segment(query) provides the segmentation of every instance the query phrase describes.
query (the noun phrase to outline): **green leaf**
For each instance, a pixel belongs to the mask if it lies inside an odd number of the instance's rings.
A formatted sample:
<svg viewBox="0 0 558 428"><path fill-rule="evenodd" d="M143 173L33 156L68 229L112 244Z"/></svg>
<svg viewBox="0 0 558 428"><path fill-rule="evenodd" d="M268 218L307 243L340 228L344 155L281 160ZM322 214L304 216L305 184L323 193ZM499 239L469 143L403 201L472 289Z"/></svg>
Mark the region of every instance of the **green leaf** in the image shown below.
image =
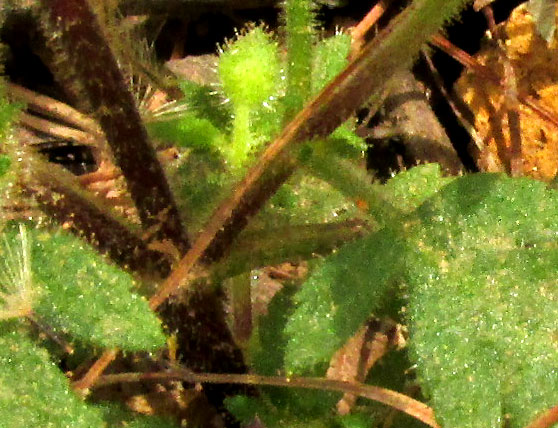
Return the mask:
<svg viewBox="0 0 558 428"><path fill-rule="evenodd" d="M327 84L341 72L348 62L347 58L350 52L351 38L348 34L336 34L335 36L322 40L314 46L312 71L311 75L312 93L316 94Z"/></svg>
<svg viewBox="0 0 558 428"><path fill-rule="evenodd" d="M385 229L359 241L345 245L338 252L326 259L320 267L309 277L296 297L297 308L285 328L289 339L286 350L285 362L287 371L291 373L318 373L323 374L332 355L374 312L378 312L388 306L391 291L401 276L404 263L401 256L405 251L405 245L391 229Z"/></svg>
<svg viewBox="0 0 558 428"><path fill-rule="evenodd" d="M423 389L430 397L438 421L445 427L501 427L505 418L507 427L523 427L539 413L558 402L558 338L558 291L555 285L558 272L558 249L555 241L558 231L558 195L541 183L526 179L512 179L498 175L479 174L456 179L417 210L417 216L422 221L411 228L409 245L419 250L408 254L407 279L410 291L409 314L412 354Z"/></svg>
<svg viewBox="0 0 558 428"><path fill-rule="evenodd" d="M156 138L174 143L179 147L188 148L193 148L218 151L224 142L224 137L220 131L207 119L201 119L191 114L186 114L167 120L159 120L148 123L147 127L151 135Z"/></svg>
<svg viewBox="0 0 558 428"><path fill-rule="evenodd" d="M397 175L388 181L385 186L381 186L386 197L394 206L398 207L401 211L409 213L416 209L425 201L434 195L446 185L457 177L442 177L440 165L432 163L418 166L410 169Z"/></svg>
<svg viewBox="0 0 558 428"><path fill-rule="evenodd" d="M107 428L176 428L179 426L168 419L154 416L145 416L125 410L121 405L113 403L103 403L100 405L95 405L95 408L101 412L104 420L107 425Z"/></svg>
<svg viewBox="0 0 558 428"><path fill-rule="evenodd" d="M227 128L230 122L232 114L227 104L223 104L223 100L215 91L213 87L200 85L191 81L185 80L181 80L177 83L184 94L184 98L180 101L187 106L187 111L194 116L208 120L217 128L222 131Z"/></svg>
<svg viewBox="0 0 558 428"><path fill-rule="evenodd" d="M297 307L286 328L289 339L286 354L286 369L296 373L323 373L332 355L373 313L380 314L380 310L396 317L398 309L393 291L398 289L398 284L404 273L407 245L404 239L405 233L399 229L406 219L395 216L390 219L392 225L358 241L344 246L331 256L309 277L296 297ZM401 174L379 189L392 204L402 206L404 214L410 212L452 180L442 178L438 165L423 165Z"/></svg>
<svg viewBox="0 0 558 428"><path fill-rule="evenodd" d="M72 235L62 232L53 233L40 229L36 229L29 233L32 237L31 258L33 280L41 290L40 299L35 308L36 314L51 326L85 343L106 348L119 348L132 351L143 350L154 350L164 345L166 340L160 322L149 308L145 299L133 293L134 281L131 276L114 265L110 264L91 247Z"/></svg>
<svg viewBox="0 0 558 428"><path fill-rule="evenodd" d="M553 39L556 27L556 0L529 0L527 7L534 19L537 32L549 44Z"/></svg>
<svg viewBox="0 0 558 428"><path fill-rule="evenodd" d="M79 428L100 428L104 426L100 414L93 408L88 406L77 397L70 389L68 380L54 363L50 360L47 352L35 345L26 335L21 332L16 323L12 322L6 322L0 328L0 417L2 426L13 428L26 428L31 427L54 428L66 427Z"/></svg>

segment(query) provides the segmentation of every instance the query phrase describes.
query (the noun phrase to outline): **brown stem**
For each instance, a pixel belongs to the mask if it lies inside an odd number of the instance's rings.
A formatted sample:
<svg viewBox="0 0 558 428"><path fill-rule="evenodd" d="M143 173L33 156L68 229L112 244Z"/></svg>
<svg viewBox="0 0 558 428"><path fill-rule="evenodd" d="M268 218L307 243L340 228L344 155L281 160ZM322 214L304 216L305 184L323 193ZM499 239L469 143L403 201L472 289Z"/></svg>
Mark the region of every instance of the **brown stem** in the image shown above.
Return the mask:
<svg viewBox="0 0 558 428"><path fill-rule="evenodd" d="M28 109L47 115L67 123L77 128L90 133L100 138L104 138L102 132L97 124L94 120L68 105L52 98L35 92L28 89L12 83L7 83L7 89L8 95L13 98L26 104Z"/></svg>
<svg viewBox="0 0 558 428"><path fill-rule="evenodd" d="M552 426L558 423L558 406L554 406L546 411L541 415L536 418L535 420L524 428L547 428Z"/></svg>
<svg viewBox="0 0 558 428"><path fill-rule="evenodd" d="M352 42L351 51L353 55L361 49L364 44L364 40L367 33L372 28L385 12L389 4L389 0L379 0L358 24L352 29L351 34Z"/></svg>
<svg viewBox="0 0 558 428"><path fill-rule="evenodd" d="M149 250L146 244L123 223L110 213L110 209L100 202L96 201L76 184L75 177L61 167L35 159L29 154L26 159L31 173L29 182L24 184L26 192L34 196L43 210L60 223L70 226L78 235L82 236L93 245L105 252L118 263L140 273L149 273L155 266L155 271L163 273L168 272L169 264L161 253Z"/></svg>
<svg viewBox="0 0 558 428"><path fill-rule="evenodd" d="M76 143L92 147L98 147L102 144L99 144L99 138L92 134L73 128L68 127L24 112L21 112L18 117L20 124L35 131L37 131L49 135L53 137L72 141Z"/></svg>
<svg viewBox="0 0 558 428"><path fill-rule="evenodd" d="M72 387L77 390L86 390L92 387L96 383L103 372L108 366L116 357L119 351L115 349L105 351L102 355L90 368L87 372L80 380L73 383Z"/></svg>
<svg viewBox="0 0 558 428"><path fill-rule="evenodd" d="M101 376L92 387L100 387L118 383L150 381L159 382L165 380L180 380L192 383L234 383L250 385L263 385L296 388L323 390L354 394L372 400L379 402L397 409L413 417L434 428L440 428L434 418L433 410L423 403L395 391L375 386L320 378L298 377L285 378L272 376L202 373L194 373L181 369L174 369L166 372L148 373L127 373Z"/></svg>
<svg viewBox="0 0 558 428"><path fill-rule="evenodd" d="M145 228L159 226L156 238L160 240L169 239L182 253L188 249L189 244L165 176L143 125L132 94L129 91L112 51L106 41L96 16L86 0L44 0L42 3L45 16L41 20L48 45L54 54L54 60L51 67L54 74L74 100L79 98L81 104L96 116L111 148L117 165L121 168L143 224Z"/></svg>

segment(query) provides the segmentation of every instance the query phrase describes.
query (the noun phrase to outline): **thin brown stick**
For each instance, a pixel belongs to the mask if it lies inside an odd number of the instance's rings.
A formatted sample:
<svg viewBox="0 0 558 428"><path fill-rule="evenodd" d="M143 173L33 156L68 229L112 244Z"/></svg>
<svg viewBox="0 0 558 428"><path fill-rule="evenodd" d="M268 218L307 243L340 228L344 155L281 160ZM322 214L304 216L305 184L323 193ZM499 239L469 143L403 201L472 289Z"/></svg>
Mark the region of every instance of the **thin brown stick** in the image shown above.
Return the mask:
<svg viewBox="0 0 558 428"><path fill-rule="evenodd" d="M497 85L503 86L504 84L501 78L492 70L488 67L481 64L468 54L454 45L442 36L438 34L431 37L430 42L434 45L442 50L466 67L480 76L484 79L488 80ZM558 127L558 117L551 111L540 105L533 97L518 92L517 98L521 103L530 108L543 119Z"/></svg>
<svg viewBox="0 0 558 428"><path fill-rule="evenodd" d="M353 28L351 32L352 44L352 48L353 52L357 51L361 48L364 43L365 36L368 32L376 23L385 12L389 4L390 0L379 0L371 9L363 19Z"/></svg>
<svg viewBox="0 0 558 428"><path fill-rule="evenodd" d="M426 49L422 49L421 53L431 73L434 83L452 110L452 111L461 125L469 134L473 140L478 150L483 150L485 145L482 139L476 131L472 123L466 118L457 104L452 94L444 86L443 80L435 66L430 55Z"/></svg>
<svg viewBox="0 0 558 428"><path fill-rule="evenodd" d="M90 386L95 388L125 382L133 382L152 381L159 382L165 380L180 380L192 383L217 383L222 384L231 383L251 385L263 385L283 387L324 390L354 394L395 408L421 421L430 427L439 428L434 418L433 410L425 404L395 391L370 385L319 378L303 377L292 377L288 378L256 375L200 373L194 373L181 369L174 369L166 372L148 373L128 373L100 376L95 384Z"/></svg>
<svg viewBox="0 0 558 428"><path fill-rule="evenodd" d="M73 383L72 387L77 390L85 390L89 389L98 382L99 378L111 362L115 359L118 354L118 349L106 350L99 359L97 359L84 376L80 380Z"/></svg>
<svg viewBox="0 0 558 428"><path fill-rule="evenodd" d="M24 102L30 110L43 114L62 121L101 138L103 138L102 132L96 121L68 105L52 98L35 92L23 87L12 83L6 84L8 95L15 100Z"/></svg>
<svg viewBox="0 0 558 428"><path fill-rule="evenodd" d="M24 112L21 112L18 116L20 124L39 132L49 135L53 137L72 141L79 144L95 147L99 147L101 139L93 134L89 133L73 128L68 127Z"/></svg>
<svg viewBox="0 0 558 428"><path fill-rule="evenodd" d="M493 11L491 5L487 5L481 9L486 18L489 30L496 41L499 55L503 64L504 72L503 84L504 88L504 106L508 121L510 146L509 153L509 172L512 177L523 176L523 170L522 142L520 122L520 116L517 109L518 105L518 90L514 67L506 54L505 41L501 31L496 24ZM500 139L504 140L503 135Z"/></svg>
<svg viewBox="0 0 558 428"><path fill-rule="evenodd" d="M547 428L557 424L558 422L558 406L554 406L546 411L524 428Z"/></svg>

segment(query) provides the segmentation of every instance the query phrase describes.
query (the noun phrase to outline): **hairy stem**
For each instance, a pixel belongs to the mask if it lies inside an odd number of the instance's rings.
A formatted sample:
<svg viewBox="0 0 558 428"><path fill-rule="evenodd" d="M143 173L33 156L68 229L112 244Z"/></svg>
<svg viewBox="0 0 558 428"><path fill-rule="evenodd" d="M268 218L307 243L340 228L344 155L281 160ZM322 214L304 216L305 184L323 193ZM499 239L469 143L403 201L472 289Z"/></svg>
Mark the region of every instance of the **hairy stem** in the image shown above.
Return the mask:
<svg viewBox="0 0 558 428"><path fill-rule="evenodd" d="M185 231L181 223L176 206L163 171L143 125L132 94L128 91L125 81L114 56L102 32L96 16L86 0L46 0L42 3L45 16L41 20L45 34L48 38L47 44L54 53L52 71L75 100L79 98L89 111L96 116L112 150L116 163L122 170L132 197L137 207L140 217L145 228L158 227L157 239L168 239L183 253L189 246Z"/></svg>
<svg viewBox="0 0 558 428"><path fill-rule="evenodd" d="M162 275L169 270L169 263L161 253L149 250L144 242L120 220L110 212L110 209L94 199L76 184L75 177L61 167L35 159L29 154L25 159L29 167L30 177L29 182L24 183L25 191L36 199L44 211L61 224L69 225L76 234L83 237L102 252L108 253L109 257L119 264L138 272L147 274L154 269Z"/></svg>
<svg viewBox="0 0 558 428"><path fill-rule="evenodd" d="M231 248L230 253L227 259L211 267L213 277L218 278L230 277L248 271L265 266L274 265L288 261L299 261L306 260L316 254L328 254L336 248L343 244L363 236L370 230L365 223L359 220L350 220L345 222L321 224L299 225L283 227L270 230L252 231L243 233Z"/></svg>

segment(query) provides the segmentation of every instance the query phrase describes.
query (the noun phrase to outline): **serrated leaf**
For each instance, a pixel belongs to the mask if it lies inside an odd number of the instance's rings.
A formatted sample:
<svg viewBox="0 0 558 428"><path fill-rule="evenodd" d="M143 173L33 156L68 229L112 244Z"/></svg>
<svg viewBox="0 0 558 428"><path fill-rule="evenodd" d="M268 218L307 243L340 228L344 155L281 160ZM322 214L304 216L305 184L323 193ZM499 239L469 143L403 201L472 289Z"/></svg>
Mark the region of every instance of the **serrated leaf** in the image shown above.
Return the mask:
<svg viewBox="0 0 558 428"><path fill-rule="evenodd" d="M88 406L77 397L71 390L67 379L60 370L50 359L46 351L38 347L24 334L20 332L15 323L2 323L0 330L0 418L2 426L13 428L26 428L31 427L54 428L66 427L79 428L103 428L103 421L99 413L93 408Z"/></svg>
<svg viewBox="0 0 558 428"><path fill-rule="evenodd" d="M72 235L62 232L51 233L41 229L36 229L29 232L32 241L31 252L31 262L34 282L40 290L40 298L34 309L37 315L52 327L59 330L84 343L107 348L119 348L132 351L143 350L153 350L164 345L165 341L160 322L149 308L145 299L133 293L134 281L130 275L116 266L109 263L91 247Z"/></svg>
<svg viewBox="0 0 558 428"><path fill-rule="evenodd" d="M545 39L547 43L550 43L553 39L556 27L556 0L529 0L527 7L535 21L536 29L540 36Z"/></svg>
<svg viewBox="0 0 558 428"><path fill-rule="evenodd" d="M512 179L497 175L479 174L456 179L416 212L421 221L414 229L413 246L420 250L408 254L407 271L410 294L409 313L412 353L424 391L430 395L437 419L445 427L501 427L505 418L507 427L523 427L539 413L558 402L558 342L555 333L558 329L558 291L554 285L558 271L558 249L555 238L558 234L558 194L547 189L543 183L525 179Z"/></svg>

